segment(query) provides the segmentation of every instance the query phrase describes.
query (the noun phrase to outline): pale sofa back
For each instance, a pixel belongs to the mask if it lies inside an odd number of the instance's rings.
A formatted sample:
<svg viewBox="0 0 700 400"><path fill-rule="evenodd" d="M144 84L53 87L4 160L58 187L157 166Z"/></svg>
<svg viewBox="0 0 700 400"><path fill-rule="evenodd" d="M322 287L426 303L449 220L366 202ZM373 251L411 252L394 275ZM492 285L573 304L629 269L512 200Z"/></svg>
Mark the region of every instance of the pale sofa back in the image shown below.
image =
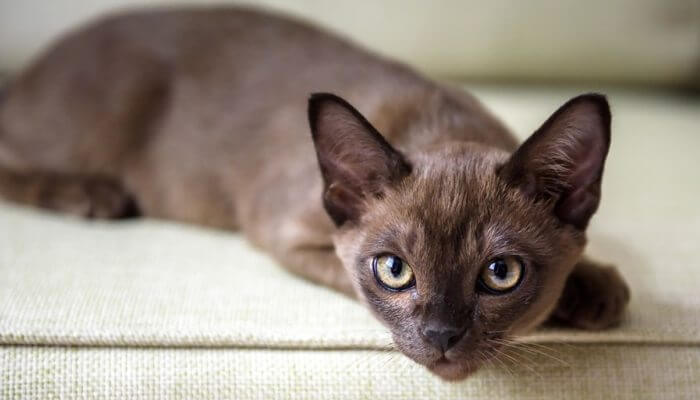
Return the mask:
<svg viewBox="0 0 700 400"><path fill-rule="evenodd" d="M510 0L470 1L458 0L424 1L416 0L348 1L300 0L268 0L254 1L219 0L215 3L250 3L296 14L336 30L377 51L405 61L432 75L450 78L511 80L614 82L700 87L700 0L594 0L526 1ZM48 1L2 0L0 4L0 70L11 71L22 66L55 36L92 17L112 10L146 6L184 4L170 0L56 0ZM186 2L203 5L212 2L195 0Z"/></svg>

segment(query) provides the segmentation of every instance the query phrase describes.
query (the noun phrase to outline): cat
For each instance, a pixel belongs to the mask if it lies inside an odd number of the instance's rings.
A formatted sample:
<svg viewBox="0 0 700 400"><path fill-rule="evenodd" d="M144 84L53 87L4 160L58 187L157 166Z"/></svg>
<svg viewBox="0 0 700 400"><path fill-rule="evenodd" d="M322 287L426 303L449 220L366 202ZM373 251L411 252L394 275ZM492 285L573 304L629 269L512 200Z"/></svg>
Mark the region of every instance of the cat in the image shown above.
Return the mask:
<svg viewBox="0 0 700 400"><path fill-rule="evenodd" d="M90 218L119 218L136 214L242 231L253 244L273 255L289 271L358 299L391 331L397 349L445 380L464 379L498 351L503 339L528 332L550 318L584 329L601 329L617 324L630 297L627 286L614 267L601 266L583 257L586 228L599 203L602 174L610 142L611 113L604 95L584 94L568 101L522 144L470 94L426 78L405 65L388 60L308 24L293 19L251 9L214 7L140 11L107 17L67 35L10 82L0 107L0 193L5 199Z"/></svg>

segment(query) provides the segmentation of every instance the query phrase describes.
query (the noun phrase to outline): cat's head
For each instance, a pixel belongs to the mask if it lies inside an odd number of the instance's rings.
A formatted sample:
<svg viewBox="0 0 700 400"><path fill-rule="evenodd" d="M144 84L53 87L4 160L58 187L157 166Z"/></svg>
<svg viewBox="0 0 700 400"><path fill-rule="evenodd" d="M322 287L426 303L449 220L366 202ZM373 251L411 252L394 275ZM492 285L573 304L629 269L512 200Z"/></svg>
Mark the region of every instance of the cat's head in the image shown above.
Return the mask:
<svg viewBox="0 0 700 400"><path fill-rule="evenodd" d="M334 241L336 250L352 280L358 295L391 331L395 344L403 353L445 379L464 378L497 352L506 338L527 331L546 319L556 304L566 280L585 246L585 229L599 202L602 172L610 141L610 111L604 96L592 94L575 97L560 108L512 154L478 143L448 142L407 155L395 150L359 112L341 98L328 94L316 94L310 100L309 115L314 142L324 182L323 204L338 228Z"/></svg>

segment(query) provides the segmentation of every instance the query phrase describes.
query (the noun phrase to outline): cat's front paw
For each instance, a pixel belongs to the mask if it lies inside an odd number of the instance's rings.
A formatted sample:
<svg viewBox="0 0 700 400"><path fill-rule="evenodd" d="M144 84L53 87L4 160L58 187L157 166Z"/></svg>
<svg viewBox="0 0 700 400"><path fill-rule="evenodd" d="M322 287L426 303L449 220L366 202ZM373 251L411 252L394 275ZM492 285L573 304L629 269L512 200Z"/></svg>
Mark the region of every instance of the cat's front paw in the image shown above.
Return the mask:
<svg viewBox="0 0 700 400"><path fill-rule="evenodd" d="M51 210L87 218L108 219L123 218L137 214L136 206L132 199L118 183L107 180L88 178L78 176L60 177L47 179L40 184L38 192L38 205Z"/></svg>
<svg viewBox="0 0 700 400"><path fill-rule="evenodd" d="M597 330L607 328L618 324L621 320L630 297L629 288L615 267L609 266L600 266L586 260L579 263L569 277L563 293L553 314L554 319L580 329Z"/></svg>

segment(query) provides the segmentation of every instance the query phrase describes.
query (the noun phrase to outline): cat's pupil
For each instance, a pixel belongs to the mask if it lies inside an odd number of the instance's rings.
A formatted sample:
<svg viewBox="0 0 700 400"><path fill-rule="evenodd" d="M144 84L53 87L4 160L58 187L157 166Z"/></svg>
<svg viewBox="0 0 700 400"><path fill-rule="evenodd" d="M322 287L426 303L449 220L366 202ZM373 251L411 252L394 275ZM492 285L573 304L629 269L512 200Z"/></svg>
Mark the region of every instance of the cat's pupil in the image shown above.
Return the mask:
<svg viewBox="0 0 700 400"><path fill-rule="evenodd" d="M387 263L390 269L391 274L395 277L399 276L402 270L402 263L400 259L396 257L389 257L387 261Z"/></svg>
<svg viewBox="0 0 700 400"><path fill-rule="evenodd" d="M496 277L500 279L504 279L507 277L508 271L508 267L506 263L502 260L497 260L491 264L491 269Z"/></svg>

